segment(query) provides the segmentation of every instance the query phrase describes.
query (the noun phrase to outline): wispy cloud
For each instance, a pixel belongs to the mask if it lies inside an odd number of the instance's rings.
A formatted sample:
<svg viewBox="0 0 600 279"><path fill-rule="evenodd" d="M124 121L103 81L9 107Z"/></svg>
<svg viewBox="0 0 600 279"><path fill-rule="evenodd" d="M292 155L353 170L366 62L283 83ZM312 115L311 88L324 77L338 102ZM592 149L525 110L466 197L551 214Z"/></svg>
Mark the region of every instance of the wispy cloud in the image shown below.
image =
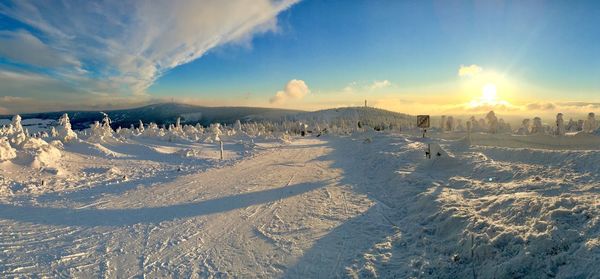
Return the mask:
<svg viewBox="0 0 600 279"><path fill-rule="evenodd" d="M458 74L461 77L471 77L476 75L482 72L483 70L483 68L477 65L473 64L469 66L466 66L462 65L459 67Z"/></svg>
<svg viewBox="0 0 600 279"><path fill-rule="evenodd" d="M352 93L357 93L375 91L385 88L391 87L394 84L388 80L376 80L372 82L361 82L353 81L346 86L342 89L343 92Z"/></svg>
<svg viewBox="0 0 600 279"><path fill-rule="evenodd" d="M285 85L284 90L276 92L275 96L270 99L270 103L275 104L281 104L291 99L296 99L296 100L304 98L304 97L311 92L306 84L303 80L292 79Z"/></svg>
<svg viewBox="0 0 600 279"><path fill-rule="evenodd" d="M116 95L120 96L131 95L144 96L148 88L166 71L199 58L209 50L221 45L235 43L248 43L254 35L277 30L277 15L299 0L258 0L202 1L192 0L170 1L123 1L111 0L99 2L91 1L41 1L20 0L0 2L0 14L23 23L28 30L0 31L0 56L14 63L35 67L22 68L62 83L67 87L76 88L83 93Z"/></svg>
<svg viewBox="0 0 600 279"><path fill-rule="evenodd" d="M525 106L526 109L529 110L555 110L557 109L556 105L552 103L547 103L540 102L536 103L530 103Z"/></svg>
<svg viewBox="0 0 600 279"><path fill-rule="evenodd" d="M556 104L562 107L569 107L585 109L599 109L600 107L600 102L560 102Z"/></svg>
<svg viewBox="0 0 600 279"><path fill-rule="evenodd" d="M388 80L382 80L380 81L375 81L368 87L372 90L375 90L383 88L389 87L393 84Z"/></svg>

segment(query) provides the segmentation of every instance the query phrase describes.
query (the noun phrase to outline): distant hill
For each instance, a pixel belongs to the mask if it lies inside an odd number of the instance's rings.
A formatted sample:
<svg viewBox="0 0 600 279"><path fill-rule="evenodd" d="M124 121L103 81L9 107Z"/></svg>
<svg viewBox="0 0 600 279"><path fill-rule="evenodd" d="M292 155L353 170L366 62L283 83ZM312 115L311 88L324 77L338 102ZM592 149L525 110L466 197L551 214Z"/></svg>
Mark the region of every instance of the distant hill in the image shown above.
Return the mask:
<svg viewBox="0 0 600 279"><path fill-rule="evenodd" d="M299 113L292 117L294 119L315 122L320 122L339 123L345 122L347 126L349 121L353 125L358 125L358 121L363 125L377 128L402 127L411 127L415 125L416 120L415 116L371 107L345 107L343 108L339 108L329 109L312 112L307 112Z"/></svg>
<svg viewBox="0 0 600 279"><path fill-rule="evenodd" d="M105 111L65 111L23 114L21 116L25 119L32 118L57 120L63 113L68 113L72 125L74 129L83 129L87 128L95 121L101 121L103 117L102 112L108 114L112 121L112 127L128 127L132 124L137 125L141 119L146 124L152 122L162 125L163 124L167 125L176 122L177 118L181 117L182 123L196 124L197 123L206 126L212 123L233 124L237 119L243 122L268 120L269 121L277 121L288 115L301 113L303 111L281 109L250 107L210 107L173 103L163 103L150 105L137 108ZM12 116L7 115L0 118L11 118Z"/></svg>
<svg viewBox="0 0 600 279"><path fill-rule="evenodd" d="M350 107L330 109L308 112L296 110L250 107L210 107L171 103L163 103L128 109L104 111L67 111L36 113L22 114L23 119L29 119L33 118L45 120L57 120L63 113L68 113L73 129L86 129L95 121L101 121L103 117L102 112L108 114L112 121L113 128L120 127L128 127L132 124L137 126L140 120L146 124L153 122L162 125L174 124L179 116L182 123L193 124L199 123L205 127L212 123L233 124L237 119L243 122L262 121L269 121L276 122L284 120L338 123L343 122L347 125L357 125L359 121L363 125L374 127L381 127L398 126L406 127L414 125L415 120L413 116L405 114L369 107ZM0 119L10 119L12 115L0 116Z"/></svg>

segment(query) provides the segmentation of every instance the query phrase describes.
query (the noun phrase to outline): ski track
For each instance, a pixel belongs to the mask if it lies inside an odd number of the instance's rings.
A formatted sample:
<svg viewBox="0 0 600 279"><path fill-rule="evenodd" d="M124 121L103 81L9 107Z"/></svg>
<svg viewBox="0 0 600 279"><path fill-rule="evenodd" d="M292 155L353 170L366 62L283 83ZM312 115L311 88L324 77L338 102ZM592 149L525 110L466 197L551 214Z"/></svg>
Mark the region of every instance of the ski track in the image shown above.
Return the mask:
<svg viewBox="0 0 600 279"><path fill-rule="evenodd" d="M229 277L258 277L269 278L283 274L287 266L307 248L315 238L301 239L311 227L296 220L290 225L289 217L297 218L302 215L294 213L290 216L286 211L309 210L311 204L321 203L321 199L310 198L317 195L326 200L341 175L339 170L329 168L329 163L317 159L331 151L321 140L303 140L288 146L265 151L231 165L181 177L171 182L133 189L119 194L107 194L84 205L76 206L77 210L141 208L193 203L264 191L266 197L242 197L240 206L234 204L220 212L163 220L156 223L139 223L131 225L101 226L81 226L40 224L0 218L0 273L2 277L29 276L126 278L185 277L216 278ZM47 203L60 208L60 201L67 205L72 205L68 199L56 199ZM237 199L233 198L225 201L235 203ZM287 239L287 234L294 236L294 240ZM53 218L58 216L46 216L41 218Z"/></svg>

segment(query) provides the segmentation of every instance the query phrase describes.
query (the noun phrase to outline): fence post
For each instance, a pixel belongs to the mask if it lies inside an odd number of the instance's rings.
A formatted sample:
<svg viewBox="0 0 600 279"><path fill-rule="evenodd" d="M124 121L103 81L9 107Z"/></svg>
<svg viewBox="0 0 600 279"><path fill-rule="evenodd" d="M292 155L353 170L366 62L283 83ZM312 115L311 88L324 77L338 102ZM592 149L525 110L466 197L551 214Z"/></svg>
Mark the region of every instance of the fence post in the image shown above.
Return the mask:
<svg viewBox="0 0 600 279"><path fill-rule="evenodd" d="M223 146L223 142L222 140L218 141L220 142L220 160L223 160L223 155L224 151Z"/></svg>

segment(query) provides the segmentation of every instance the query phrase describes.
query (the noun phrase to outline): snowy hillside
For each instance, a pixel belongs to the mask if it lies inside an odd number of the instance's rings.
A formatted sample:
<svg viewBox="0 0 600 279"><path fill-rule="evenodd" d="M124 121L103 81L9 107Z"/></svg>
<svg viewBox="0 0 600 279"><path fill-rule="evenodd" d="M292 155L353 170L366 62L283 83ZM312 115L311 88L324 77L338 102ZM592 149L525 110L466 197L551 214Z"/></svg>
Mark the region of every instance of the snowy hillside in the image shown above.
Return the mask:
<svg viewBox="0 0 600 279"><path fill-rule="evenodd" d="M209 107L190 105L175 103L162 103L137 108L107 111L68 111L26 114L21 116L25 119L35 118L49 120L55 120L65 113L69 115L74 129L87 129L93 122L102 119L103 113L107 113L112 120L111 126L116 129L118 127L129 127L133 124L137 124L140 120L146 123L153 122L159 125L165 125L174 124L179 116L183 123L199 124L207 126L212 123L233 124L237 120L246 121L272 121L279 120L286 115L298 113L300 111L279 109L246 107ZM13 116L0 116L0 119L9 119Z"/></svg>
<svg viewBox="0 0 600 279"><path fill-rule="evenodd" d="M290 117L290 119L314 123L325 123L336 124L339 126L351 126L358 125L359 121L361 126L371 127L378 130L391 129L398 129L410 127L413 127L415 121L414 116L370 107L347 107L343 108L339 108L323 110L313 112L299 113Z"/></svg>
<svg viewBox="0 0 600 279"><path fill-rule="evenodd" d="M425 139L414 129L389 129L389 124L411 125L409 116L382 114L375 109L351 108L301 115L302 123L290 120L279 123L237 123L226 127L216 124L205 127L177 122L163 129L154 123L139 123L132 128L113 130L108 115L84 131L73 131L68 114L61 116L51 130L28 135L18 116L0 131L0 277L83 277L312 278L594 278L600 271L600 196L597 186L600 181L600 136L582 133L562 136L447 132L433 132ZM377 123L383 124L384 131L375 131ZM310 129L314 131L303 137L299 133ZM432 158L426 159L425 150L431 150Z"/></svg>

